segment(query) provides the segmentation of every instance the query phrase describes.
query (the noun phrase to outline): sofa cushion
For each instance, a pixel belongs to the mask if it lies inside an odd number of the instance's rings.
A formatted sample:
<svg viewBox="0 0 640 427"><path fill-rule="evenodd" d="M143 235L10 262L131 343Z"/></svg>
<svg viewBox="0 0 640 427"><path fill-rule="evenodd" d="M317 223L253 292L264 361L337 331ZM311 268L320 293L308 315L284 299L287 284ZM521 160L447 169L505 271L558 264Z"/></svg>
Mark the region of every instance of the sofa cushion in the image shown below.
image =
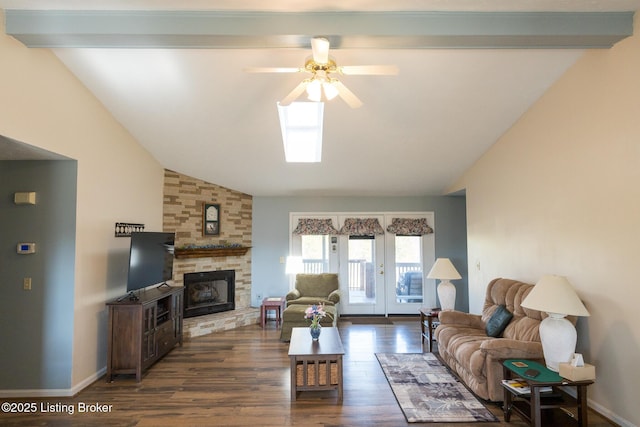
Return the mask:
<svg viewBox="0 0 640 427"><path fill-rule="evenodd" d="M294 322L296 327L310 326L311 322L310 320L306 318L306 312L307 306L299 305L295 304L287 307L283 313L283 321ZM335 326L334 321L336 317L336 308L333 306L325 306L325 310L326 316L320 318L320 322L321 326Z"/></svg>
<svg viewBox="0 0 640 427"><path fill-rule="evenodd" d="M527 309L521 306L521 303L533 287L533 285L509 279L499 278L491 281L487 288L485 302L482 314L483 322L487 323L497 306L504 305L508 311L512 313L513 317L503 332L502 337L515 340L534 341L539 341L538 327L543 314L538 311Z"/></svg>
<svg viewBox="0 0 640 427"><path fill-rule="evenodd" d="M489 319L485 327L486 332L487 336L494 337L500 337L506 327L509 323L513 317L512 313L508 311L504 305L498 305Z"/></svg>
<svg viewBox="0 0 640 427"><path fill-rule="evenodd" d="M287 301L287 305L306 305L304 306L323 304L326 306L334 306L335 304L334 302L328 299L321 297L302 297L295 299Z"/></svg>

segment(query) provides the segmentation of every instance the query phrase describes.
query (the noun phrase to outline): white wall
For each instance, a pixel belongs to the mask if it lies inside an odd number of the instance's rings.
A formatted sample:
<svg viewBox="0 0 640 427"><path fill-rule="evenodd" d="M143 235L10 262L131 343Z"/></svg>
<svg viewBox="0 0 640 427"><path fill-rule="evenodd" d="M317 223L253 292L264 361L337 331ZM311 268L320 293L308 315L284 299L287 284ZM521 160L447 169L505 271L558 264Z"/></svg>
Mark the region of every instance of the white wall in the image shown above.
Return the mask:
<svg viewBox="0 0 640 427"><path fill-rule="evenodd" d="M114 222L145 223L148 231L159 231L162 226L162 209L163 169L112 117L104 108L57 59L50 51L42 49L28 49L5 34L4 17L0 11L0 131L1 135L67 156L78 161L78 171L75 275L72 388L77 388L90 381L106 365L106 300L125 292L126 264L129 240L125 238L114 238Z"/></svg>
<svg viewBox="0 0 640 427"><path fill-rule="evenodd" d="M640 121L640 36L636 35L609 49L587 52L450 190L467 188L467 208L470 311L481 312L486 285L493 277L508 277L534 283L545 273L567 275L592 315L580 320L578 326L578 346L587 361L596 365L597 381L589 390L590 405L624 425L640 425L640 391L637 386L640 382L640 334L638 308L640 300Z"/></svg>

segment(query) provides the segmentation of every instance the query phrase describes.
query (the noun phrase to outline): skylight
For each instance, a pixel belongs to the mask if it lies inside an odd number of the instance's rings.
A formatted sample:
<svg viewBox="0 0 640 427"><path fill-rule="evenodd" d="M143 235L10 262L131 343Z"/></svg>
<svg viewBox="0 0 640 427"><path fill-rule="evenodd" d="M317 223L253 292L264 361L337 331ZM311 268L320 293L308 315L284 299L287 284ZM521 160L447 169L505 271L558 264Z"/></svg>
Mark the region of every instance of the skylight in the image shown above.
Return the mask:
<svg viewBox="0 0 640 427"><path fill-rule="evenodd" d="M277 102L286 161L294 163L312 163L321 161L322 141L323 115L324 103L320 102L293 102L287 106L282 106Z"/></svg>

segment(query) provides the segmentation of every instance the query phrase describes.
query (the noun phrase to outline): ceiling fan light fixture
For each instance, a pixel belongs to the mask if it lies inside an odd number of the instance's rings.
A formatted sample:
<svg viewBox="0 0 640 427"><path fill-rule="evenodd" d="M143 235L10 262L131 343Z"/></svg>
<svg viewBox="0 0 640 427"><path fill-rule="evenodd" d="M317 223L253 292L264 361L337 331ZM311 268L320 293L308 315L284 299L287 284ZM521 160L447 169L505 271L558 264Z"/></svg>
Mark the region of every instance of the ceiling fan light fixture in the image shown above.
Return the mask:
<svg viewBox="0 0 640 427"><path fill-rule="evenodd" d="M335 98L339 93L337 88L331 83L333 82L323 82L322 86L325 96L327 100L331 100Z"/></svg>
<svg viewBox="0 0 640 427"><path fill-rule="evenodd" d="M316 102L320 102L322 97L322 84L318 79L313 79L307 86L306 90L309 100Z"/></svg>
<svg viewBox="0 0 640 427"><path fill-rule="evenodd" d="M351 75L398 75L398 67L386 65L372 65L338 66L333 58L329 56L329 50L330 44L329 40L323 37L315 37L311 39L312 51L312 56L307 58L303 68L269 68L261 67L253 68L253 72L305 72L311 74L311 77L302 81L281 101L281 106L287 106L306 91L309 100L315 102L329 101L338 96L344 100L351 108L358 108L363 105L362 101L339 80L331 77L331 73Z"/></svg>

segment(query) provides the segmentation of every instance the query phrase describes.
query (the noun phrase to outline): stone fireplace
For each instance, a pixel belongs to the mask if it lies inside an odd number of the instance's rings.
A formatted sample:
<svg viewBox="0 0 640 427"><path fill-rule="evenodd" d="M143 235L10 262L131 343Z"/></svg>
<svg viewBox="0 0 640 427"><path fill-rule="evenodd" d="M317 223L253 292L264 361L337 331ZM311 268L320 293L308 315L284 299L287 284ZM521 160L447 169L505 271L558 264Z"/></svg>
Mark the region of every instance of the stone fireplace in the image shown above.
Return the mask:
<svg viewBox="0 0 640 427"><path fill-rule="evenodd" d="M209 271L190 273L184 273L184 318L187 318L233 310L235 309L235 270L219 270L217 271Z"/></svg>
<svg viewBox="0 0 640 427"><path fill-rule="evenodd" d="M176 232L176 247L215 245L229 243L251 248L252 240L252 196L165 169L163 221L163 230ZM203 288L199 289L198 304L213 298L214 310L224 306L226 311L211 311L208 307L206 313L184 318L183 326L184 340L217 332L245 326L258 324L261 309L251 306L251 256L249 251L242 255L206 256L188 257L178 256L174 261L173 281L176 286L185 286L185 275L191 273L218 272L232 269L235 273L235 283L233 297L227 292L227 299L234 303L234 308L229 309L223 304L218 305L213 296L217 291L218 297L225 291ZM215 203L220 205L220 234L216 236L203 235L203 208L205 203ZM187 303L188 293L185 288L184 302Z"/></svg>

